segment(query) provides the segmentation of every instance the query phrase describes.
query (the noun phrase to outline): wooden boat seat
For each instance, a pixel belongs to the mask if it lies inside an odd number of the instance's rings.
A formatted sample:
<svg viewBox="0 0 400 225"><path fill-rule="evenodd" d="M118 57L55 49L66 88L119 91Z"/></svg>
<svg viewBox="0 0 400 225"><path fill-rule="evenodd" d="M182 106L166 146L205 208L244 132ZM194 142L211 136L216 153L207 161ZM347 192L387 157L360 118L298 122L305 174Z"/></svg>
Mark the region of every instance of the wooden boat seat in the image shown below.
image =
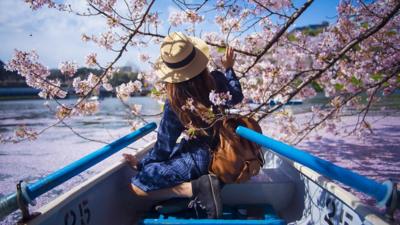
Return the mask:
<svg viewBox="0 0 400 225"><path fill-rule="evenodd" d="M286 223L277 216L274 211L279 211L287 207L291 201L295 190L295 186L293 182L285 173L278 169L275 168L271 169L263 169L258 176L254 177L249 182L238 184L230 184L225 186L222 190L222 195L224 206L224 215L223 220L225 224L236 224L240 221L259 221L255 224L284 224ZM143 224L149 224L174 223L186 224L189 218L195 218L195 215L187 207L189 199L172 199L156 206L152 215L143 220ZM245 210L247 216L251 214L259 220L245 218L242 219L239 212ZM218 220L207 220L201 219L201 224L219 224ZM191 220L190 224L197 224Z"/></svg>
<svg viewBox="0 0 400 225"><path fill-rule="evenodd" d="M272 206L275 210L280 211L288 207L295 193L295 183L284 172L279 169L274 168L272 169L263 169L260 174L254 177L249 182L238 184L230 184L225 186L222 191L222 199L224 204L229 206L242 204L253 205L267 204Z"/></svg>

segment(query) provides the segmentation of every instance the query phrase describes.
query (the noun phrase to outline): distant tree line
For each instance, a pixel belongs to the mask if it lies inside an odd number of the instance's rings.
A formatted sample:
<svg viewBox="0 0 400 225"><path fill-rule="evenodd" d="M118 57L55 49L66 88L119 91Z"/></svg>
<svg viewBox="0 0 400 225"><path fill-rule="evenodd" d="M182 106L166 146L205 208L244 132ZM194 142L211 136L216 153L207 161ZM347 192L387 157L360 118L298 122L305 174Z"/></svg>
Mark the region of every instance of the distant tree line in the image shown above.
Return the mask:
<svg viewBox="0 0 400 225"><path fill-rule="evenodd" d="M8 71L4 68L6 63L0 60L0 87L28 87L25 82L25 78L19 75L15 72ZM115 72L109 82L114 86L114 87L126 82L133 81L137 79L138 73L127 70L121 70L120 72ZM50 72L51 72L50 79L59 79L65 88L67 86L71 87L73 78L63 75L59 69L51 69ZM89 74L92 73L99 76L102 72L102 70L89 68L85 67L80 67L77 71L74 77L81 77L81 79L86 79Z"/></svg>

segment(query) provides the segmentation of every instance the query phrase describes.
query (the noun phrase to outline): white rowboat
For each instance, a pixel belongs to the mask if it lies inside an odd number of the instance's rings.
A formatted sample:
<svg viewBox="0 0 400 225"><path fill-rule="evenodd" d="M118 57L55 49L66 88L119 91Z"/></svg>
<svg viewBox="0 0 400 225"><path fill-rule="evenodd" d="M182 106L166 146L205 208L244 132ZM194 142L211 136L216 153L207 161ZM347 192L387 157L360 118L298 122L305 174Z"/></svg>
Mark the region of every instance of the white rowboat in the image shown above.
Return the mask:
<svg viewBox="0 0 400 225"><path fill-rule="evenodd" d="M384 216L372 208L364 204L356 197L314 171L282 156L266 151L266 165L258 176L246 183L226 185L222 190L223 206L252 205L258 206L263 205L273 208L275 215L270 214L262 220L236 220L235 224L328 224L369 225L373 224L382 225L396 224L385 220ZM30 225L112 225L125 225L139 223L157 224L157 223L180 224L226 224L234 220L219 220L170 218L166 215L162 215L159 219L149 218L140 221L134 213L145 208L146 203L134 197L129 188L130 180L135 173L126 162L121 161L76 187L60 196L53 201L38 210L41 215L23 224ZM139 159L154 145L154 141L136 153ZM241 210L245 216L245 210Z"/></svg>

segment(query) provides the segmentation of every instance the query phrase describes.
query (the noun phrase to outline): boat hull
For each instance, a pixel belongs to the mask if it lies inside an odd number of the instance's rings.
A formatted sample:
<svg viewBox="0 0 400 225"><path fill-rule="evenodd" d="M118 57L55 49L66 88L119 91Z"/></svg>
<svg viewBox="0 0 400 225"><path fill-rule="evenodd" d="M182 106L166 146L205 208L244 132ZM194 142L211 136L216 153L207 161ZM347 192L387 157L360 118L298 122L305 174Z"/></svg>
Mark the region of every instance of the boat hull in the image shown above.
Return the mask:
<svg viewBox="0 0 400 225"><path fill-rule="evenodd" d="M337 224L360 225L379 224L390 225L376 211L362 204L358 198L310 169L273 153L266 151L266 166L258 176L254 177L248 182L240 184L225 185L222 194L224 205L230 206L248 204L258 205L262 204L272 206L278 216L289 224L305 225L310 224ZM38 210L42 214L25 224L30 225L79 225L87 224L104 225L122 225L133 224L137 222L141 212L146 210L153 203L136 198L131 192L129 187L131 178L136 173L124 161L111 166L108 169L60 196L50 203ZM139 159L143 155L154 145L153 141L137 153Z"/></svg>

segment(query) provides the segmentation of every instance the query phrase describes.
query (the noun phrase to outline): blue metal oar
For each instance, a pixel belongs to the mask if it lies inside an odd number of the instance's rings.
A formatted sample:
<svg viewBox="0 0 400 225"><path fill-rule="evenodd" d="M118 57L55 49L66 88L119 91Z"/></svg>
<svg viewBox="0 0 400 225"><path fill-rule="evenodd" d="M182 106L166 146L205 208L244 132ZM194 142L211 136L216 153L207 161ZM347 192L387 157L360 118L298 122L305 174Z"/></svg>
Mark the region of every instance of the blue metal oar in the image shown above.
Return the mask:
<svg viewBox="0 0 400 225"><path fill-rule="evenodd" d="M22 184L22 197L26 203L31 203L36 198L73 177L105 159L154 130L157 126L155 122L148 124L133 132L93 152L55 172L30 185ZM17 193L13 193L0 199L0 220L9 214L18 209Z"/></svg>
<svg viewBox="0 0 400 225"><path fill-rule="evenodd" d="M344 168L338 166L328 161L321 159L301 150L263 135L255 131L242 126L240 126L236 129L236 133L247 139L271 150L279 154L303 165L306 166L322 175L334 180L338 181L357 190L372 196L377 200L379 205L382 206L386 205L391 196L393 189L393 185L391 181L386 181L382 184Z"/></svg>

